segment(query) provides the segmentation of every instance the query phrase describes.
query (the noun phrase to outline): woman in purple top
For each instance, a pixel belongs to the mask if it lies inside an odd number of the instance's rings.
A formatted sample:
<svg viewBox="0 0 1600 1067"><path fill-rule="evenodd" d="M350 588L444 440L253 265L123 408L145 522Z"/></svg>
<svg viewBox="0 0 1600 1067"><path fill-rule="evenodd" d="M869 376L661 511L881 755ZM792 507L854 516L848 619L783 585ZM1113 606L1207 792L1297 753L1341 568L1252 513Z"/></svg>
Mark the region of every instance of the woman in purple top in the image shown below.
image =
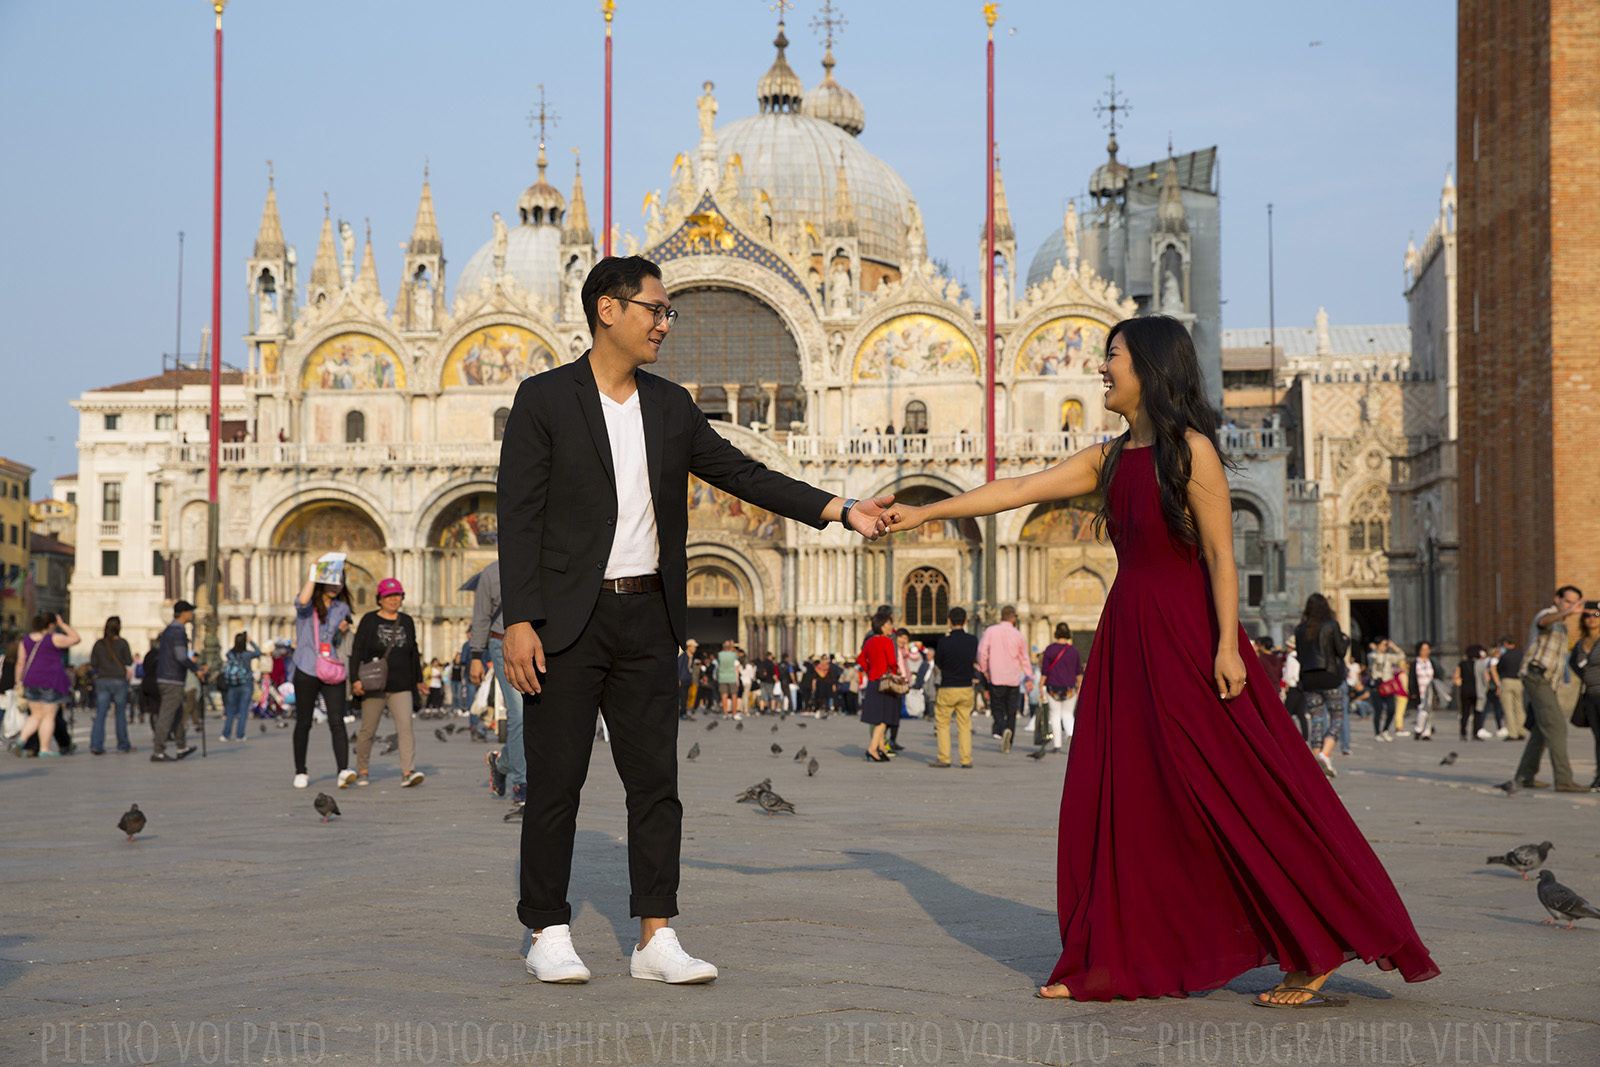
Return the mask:
<svg viewBox="0 0 1600 1067"><path fill-rule="evenodd" d="M1066 622L1057 623L1054 633L1055 641L1044 650L1040 663L1049 715L1049 725L1053 751L1061 751L1063 739L1070 739L1073 733L1075 709L1077 704L1079 679L1082 673L1081 660L1078 652L1071 642L1071 630Z"/></svg>
<svg viewBox="0 0 1600 1067"><path fill-rule="evenodd" d="M20 666L17 681L29 706L29 716L11 747L13 754L21 756L28 740L38 734L39 756L56 757L62 753L53 747L57 709L68 700L72 686L64 665L62 650L80 643L80 635L58 615L40 614L34 617L30 632L19 640L16 653Z"/></svg>
<svg viewBox="0 0 1600 1067"><path fill-rule="evenodd" d="M324 651L332 657L344 661L336 652L342 635L350 629L352 612L347 586L314 582L314 577L309 577L296 599L296 638L293 654L293 685L296 721L293 736L293 752L295 764L294 788L308 787L307 750L317 697L323 697L338 771L337 785L344 789L355 777L355 772L348 769L348 738L345 723L347 684L342 680L336 683L322 682L317 673L317 660Z"/></svg>

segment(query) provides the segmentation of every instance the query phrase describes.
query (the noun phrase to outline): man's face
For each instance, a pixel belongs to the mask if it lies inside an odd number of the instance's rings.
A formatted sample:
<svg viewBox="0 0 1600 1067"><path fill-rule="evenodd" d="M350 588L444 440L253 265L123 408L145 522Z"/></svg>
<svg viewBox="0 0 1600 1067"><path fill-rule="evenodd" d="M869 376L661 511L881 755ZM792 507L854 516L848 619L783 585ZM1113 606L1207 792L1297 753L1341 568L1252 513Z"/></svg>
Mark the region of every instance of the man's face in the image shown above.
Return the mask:
<svg viewBox="0 0 1600 1067"><path fill-rule="evenodd" d="M1574 612L1582 602L1582 594L1569 590L1556 599L1556 606L1561 610L1567 612Z"/></svg>
<svg viewBox="0 0 1600 1067"><path fill-rule="evenodd" d="M670 329L665 313L670 307L670 300L659 278L646 276L638 293L625 300L609 297L601 297L601 317L607 328L607 340L636 366L652 364L657 361L660 347ZM657 306L661 313L658 317Z"/></svg>

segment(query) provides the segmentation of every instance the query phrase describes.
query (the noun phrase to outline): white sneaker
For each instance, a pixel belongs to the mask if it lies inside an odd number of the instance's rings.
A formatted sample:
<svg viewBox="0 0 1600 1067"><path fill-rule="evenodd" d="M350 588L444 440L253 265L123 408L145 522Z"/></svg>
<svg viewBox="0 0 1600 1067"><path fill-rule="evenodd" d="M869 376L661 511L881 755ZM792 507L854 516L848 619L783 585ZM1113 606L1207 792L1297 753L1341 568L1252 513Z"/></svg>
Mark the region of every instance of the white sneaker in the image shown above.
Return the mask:
<svg viewBox="0 0 1600 1067"><path fill-rule="evenodd" d="M591 975L572 945L569 924L546 926L536 935L525 960L525 969L542 982L565 984L585 984Z"/></svg>
<svg viewBox="0 0 1600 1067"><path fill-rule="evenodd" d="M1480 728L1476 735L1479 740L1487 740L1489 739L1494 735L1486 728Z"/></svg>
<svg viewBox="0 0 1600 1067"><path fill-rule="evenodd" d="M295 774L293 781L293 787L297 789L303 789L308 787L309 781L307 774Z"/></svg>
<svg viewBox="0 0 1600 1067"><path fill-rule="evenodd" d="M1411 737L1411 731L1403 729L1395 732L1395 736L1404 738L1405 737Z"/></svg>
<svg viewBox="0 0 1600 1067"><path fill-rule="evenodd" d="M1338 777L1338 773L1334 766L1330 757L1322 753L1319 752L1314 755L1329 779Z"/></svg>
<svg viewBox="0 0 1600 1067"><path fill-rule="evenodd" d="M636 978L675 984L695 984L713 982L718 976L718 969L708 962L690 956L681 946L674 930L664 926L653 935L648 945L642 948L636 945L630 957L630 974Z"/></svg>
<svg viewBox="0 0 1600 1067"><path fill-rule="evenodd" d="M356 772L348 769L339 772L337 779L337 787L341 789L345 788L356 779Z"/></svg>
<svg viewBox="0 0 1600 1067"><path fill-rule="evenodd" d="M1503 727L1495 730L1495 737L1505 739L1509 732Z"/></svg>

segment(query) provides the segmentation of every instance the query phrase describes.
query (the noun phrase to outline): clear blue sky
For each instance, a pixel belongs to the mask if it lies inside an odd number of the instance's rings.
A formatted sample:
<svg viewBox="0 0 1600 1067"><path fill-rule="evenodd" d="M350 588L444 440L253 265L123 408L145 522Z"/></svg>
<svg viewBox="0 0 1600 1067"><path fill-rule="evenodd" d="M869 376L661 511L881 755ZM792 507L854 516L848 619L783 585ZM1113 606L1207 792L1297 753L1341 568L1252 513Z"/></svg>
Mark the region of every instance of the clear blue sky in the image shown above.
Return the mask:
<svg viewBox="0 0 1600 1067"><path fill-rule="evenodd" d="M1059 0L1007 0L998 29L997 137L1024 267L1103 157L1106 135L1093 109L1111 72L1133 105L1120 136L1123 160L1136 164L1163 156L1169 132L1178 152L1217 144L1221 161L1224 327L1266 324L1266 203L1275 203L1277 322L1309 324L1321 305L1336 323L1404 321L1401 260L1408 236L1427 230L1454 147L1454 4L1439 0L1308 5L1254 0L1201 5L1163 0L1127 8ZM176 337L177 233L185 230L183 349L193 353L210 314L212 17L205 1L0 0L0 130L8 161L0 170L0 317L7 413L0 421L0 454L38 467L33 495L46 496L48 476L76 470L74 397L84 389L156 373ZM541 81L561 122L549 135L552 183L570 189L573 145L582 148L592 219L600 227L602 21L592 0L341 0L233 0L225 17L226 49L223 359L243 363L245 269L273 159L285 232L309 271L327 191L336 217L371 221L380 279L391 305L428 156L450 283L534 176L535 142L526 120ZM836 76L864 101L864 145L898 169L923 207L931 254L973 279L983 210L983 28L979 0L844 0ZM671 159L697 142L695 98L704 79L716 82L720 125L756 111L755 83L771 62L775 17L761 0L620 0L616 26L615 221L642 235L639 207L646 190L667 186ZM804 2L789 14L790 62L808 86L819 80L822 45L808 26L821 3Z"/></svg>

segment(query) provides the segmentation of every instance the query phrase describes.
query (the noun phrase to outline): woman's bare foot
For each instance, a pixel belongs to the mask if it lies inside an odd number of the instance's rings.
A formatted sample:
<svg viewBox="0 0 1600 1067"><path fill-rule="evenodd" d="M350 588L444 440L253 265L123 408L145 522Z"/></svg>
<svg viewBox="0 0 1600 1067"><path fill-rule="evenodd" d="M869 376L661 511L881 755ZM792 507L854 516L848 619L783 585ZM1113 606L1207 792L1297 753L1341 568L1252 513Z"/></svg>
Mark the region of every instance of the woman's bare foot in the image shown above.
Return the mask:
<svg viewBox="0 0 1600 1067"><path fill-rule="evenodd" d="M1258 1001L1265 1003L1291 1005L1299 1004L1311 998L1314 993L1320 990L1332 971L1313 977L1306 972L1297 971L1286 974L1279 986L1271 990L1258 994Z"/></svg>
<svg viewBox="0 0 1600 1067"><path fill-rule="evenodd" d="M1063 984L1058 983L1039 987L1036 996L1045 999L1072 999L1069 989Z"/></svg>

